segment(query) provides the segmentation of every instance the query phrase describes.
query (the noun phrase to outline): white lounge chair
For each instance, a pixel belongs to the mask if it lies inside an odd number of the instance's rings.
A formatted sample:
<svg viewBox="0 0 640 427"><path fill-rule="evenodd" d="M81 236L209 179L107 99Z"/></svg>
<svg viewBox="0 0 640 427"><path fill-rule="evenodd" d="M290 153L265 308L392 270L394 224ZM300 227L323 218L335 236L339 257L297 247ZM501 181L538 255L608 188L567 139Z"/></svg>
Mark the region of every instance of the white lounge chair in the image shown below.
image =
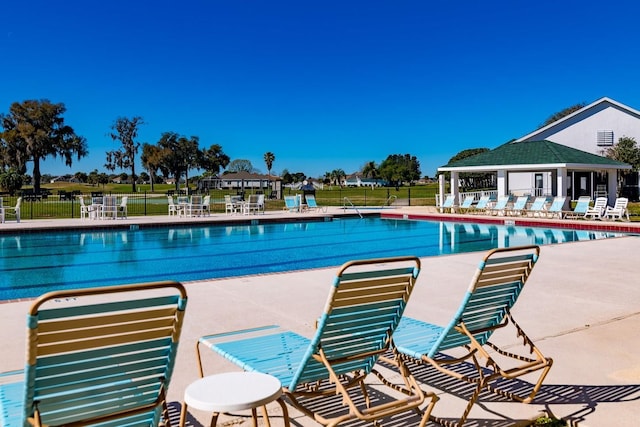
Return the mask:
<svg viewBox="0 0 640 427"><path fill-rule="evenodd" d="M607 197L597 197L594 203L594 206L588 206L584 216L585 219L589 218L592 219L602 219L602 216L605 212L607 205Z"/></svg>
<svg viewBox="0 0 640 427"><path fill-rule="evenodd" d="M528 196L519 196L516 200L513 205L510 209L506 210L506 213L513 216L520 216L524 214L528 200Z"/></svg>
<svg viewBox="0 0 640 427"><path fill-rule="evenodd" d="M14 207L9 207L3 208L2 221L3 223L6 219L6 215L13 215L18 223L20 222L20 217L21 207L22 197L18 197L18 198Z"/></svg>
<svg viewBox="0 0 640 427"><path fill-rule="evenodd" d="M540 196L535 199L527 211L527 215L530 216L541 216L541 215L545 210L546 203L547 201L547 197L545 196Z"/></svg>
<svg viewBox="0 0 640 427"><path fill-rule="evenodd" d="M565 213L564 210L564 206L566 202L566 196L558 196L554 198L554 199L551 205L547 211L547 217L551 218L558 217L558 219L562 219Z"/></svg>
<svg viewBox="0 0 640 427"><path fill-rule="evenodd" d="M126 219L128 214L127 205L128 200L128 196L123 196L117 210L117 216L120 215L124 219Z"/></svg>
<svg viewBox="0 0 640 427"><path fill-rule="evenodd" d="M616 198L615 202L613 207L607 206L603 215L603 218L608 219L614 219L612 220L618 219L622 220L623 216L625 216L627 221L630 221L628 210L627 208L628 204L628 198Z"/></svg>
<svg viewBox="0 0 640 427"><path fill-rule="evenodd" d="M492 215L504 215L507 207L507 205L510 199L510 196L499 196L497 201L495 205L489 210Z"/></svg>
<svg viewBox="0 0 640 427"><path fill-rule="evenodd" d="M445 199L440 208L441 213L443 213L448 210L450 212L452 212L454 207L455 198L453 195L449 194Z"/></svg>

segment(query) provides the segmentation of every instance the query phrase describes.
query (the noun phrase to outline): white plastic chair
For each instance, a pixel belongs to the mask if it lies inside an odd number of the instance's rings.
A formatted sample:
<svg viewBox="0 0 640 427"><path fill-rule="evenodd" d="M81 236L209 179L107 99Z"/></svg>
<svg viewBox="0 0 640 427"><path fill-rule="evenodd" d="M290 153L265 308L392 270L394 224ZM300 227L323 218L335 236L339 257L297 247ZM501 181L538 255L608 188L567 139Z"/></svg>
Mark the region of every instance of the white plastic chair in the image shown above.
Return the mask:
<svg viewBox="0 0 640 427"><path fill-rule="evenodd" d="M623 214L628 222L630 220L628 210L627 208L628 204L628 198L616 198L614 205L614 207L607 206L604 213L603 217L607 219L614 219L612 220L618 219L622 220Z"/></svg>

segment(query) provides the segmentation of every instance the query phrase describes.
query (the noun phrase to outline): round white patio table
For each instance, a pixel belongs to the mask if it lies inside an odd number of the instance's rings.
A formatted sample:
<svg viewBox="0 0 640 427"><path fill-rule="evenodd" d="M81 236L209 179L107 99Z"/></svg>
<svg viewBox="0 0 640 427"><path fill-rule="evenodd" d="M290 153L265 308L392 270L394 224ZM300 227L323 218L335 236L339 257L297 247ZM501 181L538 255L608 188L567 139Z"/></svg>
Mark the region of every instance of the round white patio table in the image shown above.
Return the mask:
<svg viewBox="0 0 640 427"><path fill-rule="evenodd" d="M270 426L269 420L266 408L266 404L276 401L281 405L285 426L290 426L287 408L281 398L282 390L280 380L270 375L252 372L231 372L208 376L195 381L188 386L185 391L180 420L180 426L183 427L185 424L188 407L212 412L211 427L215 426L220 413L251 409L253 426L257 427L257 420L256 407L262 407L264 421L266 425Z"/></svg>

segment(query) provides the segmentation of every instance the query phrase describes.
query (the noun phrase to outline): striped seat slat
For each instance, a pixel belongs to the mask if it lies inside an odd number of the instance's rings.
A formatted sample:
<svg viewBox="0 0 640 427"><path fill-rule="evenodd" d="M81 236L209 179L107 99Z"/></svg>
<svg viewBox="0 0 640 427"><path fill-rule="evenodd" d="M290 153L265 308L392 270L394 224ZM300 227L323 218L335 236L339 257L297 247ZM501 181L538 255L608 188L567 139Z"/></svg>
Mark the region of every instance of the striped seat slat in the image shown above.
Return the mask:
<svg viewBox="0 0 640 427"><path fill-rule="evenodd" d="M167 346L162 348L155 347L148 351L142 352L117 354L105 361L101 358L95 359L79 360L67 363L62 362L57 364L47 363L46 364L38 363L37 368L38 375L45 377L62 373L64 374L74 371L83 371L97 369L102 369L108 366L116 366L139 362L143 360L154 360L165 359L168 355L171 347Z"/></svg>
<svg viewBox="0 0 640 427"><path fill-rule="evenodd" d="M130 323L118 323L104 324L99 327L66 329L39 334L39 345L43 346L58 342L81 341L87 339L97 340L112 336L123 335L130 337L134 337L138 334L143 335L150 331L159 331L166 335L170 336L173 330L173 319L153 319L142 322ZM69 322L71 327L73 322Z"/></svg>
<svg viewBox="0 0 640 427"><path fill-rule="evenodd" d="M58 391L63 391L70 388L72 389L82 383L95 384L95 385L113 383L119 381L129 381L133 377L141 378L151 376L158 378L163 376L166 372L166 361L151 360L153 361L146 361L132 365L127 365L120 367L106 367L100 370L94 370L77 372L73 372L66 375L62 374L54 376L37 379L34 384L35 390L47 390L54 389Z"/></svg>
<svg viewBox="0 0 640 427"><path fill-rule="evenodd" d="M125 334L113 336L106 336L95 339L90 339L75 341L50 344L38 346L38 351L40 355L44 356L62 353L87 350L88 349L115 346L135 341L142 341L153 340L167 336L167 331L163 330L148 330L150 331L134 332L125 335Z"/></svg>
<svg viewBox="0 0 640 427"><path fill-rule="evenodd" d="M153 403L157 398L159 391L158 386L144 388L142 387L123 389L118 389L111 392L104 392L101 390L94 390L92 396L82 396L77 394L68 396L56 396L48 399L39 405L39 409L44 413L51 414L47 417L50 424L54 419L58 422L71 419L81 419L91 412L93 417L103 415L112 412L114 408L121 408L136 405L148 405Z"/></svg>
<svg viewBox="0 0 640 427"><path fill-rule="evenodd" d="M177 305L180 299L178 296L164 296L162 297L139 299L133 299L126 301L122 301L106 303L82 305L69 307L59 308L43 309L38 312L38 317L41 321L45 321L67 317L94 315L111 312L124 312L128 310L136 310L140 309L147 310L151 307L157 307Z"/></svg>
<svg viewBox="0 0 640 427"><path fill-rule="evenodd" d="M167 354L166 352L171 349L172 339L166 336L155 340L145 341L121 345L116 348L112 347L108 347L77 352L66 354L60 354L38 358L36 366L40 369L49 366L65 365L66 364L72 365L76 363L102 363L103 359L130 355L135 358L135 353L139 353L143 357L147 352L160 351L164 351L163 355Z"/></svg>
<svg viewBox="0 0 640 427"><path fill-rule="evenodd" d="M357 281L359 280L372 278L377 279L386 277L411 276L414 274L414 267L401 267L399 268L392 268L377 270L370 270L355 272L343 272L339 277L341 282Z"/></svg>
<svg viewBox="0 0 640 427"><path fill-rule="evenodd" d="M228 342L213 343L210 347L224 357L246 370L268 373L280 379L282 384L288 383L296 370L297 370L310 343L308 339L292 332L285 332L264 336Z"/></svg>
<svg viewBox="0 0 640 427"><path fill-rule="evenodd" d="M130 323L154 319L163 319L172 320L175 316L177 310L173 307L152 310L122 312L115 314L86 316L73 316L67 317L63 320L39 321L38 328L41 333L45 333L62 330L70 330L86 328L95 328L106 325Z"/></svg>

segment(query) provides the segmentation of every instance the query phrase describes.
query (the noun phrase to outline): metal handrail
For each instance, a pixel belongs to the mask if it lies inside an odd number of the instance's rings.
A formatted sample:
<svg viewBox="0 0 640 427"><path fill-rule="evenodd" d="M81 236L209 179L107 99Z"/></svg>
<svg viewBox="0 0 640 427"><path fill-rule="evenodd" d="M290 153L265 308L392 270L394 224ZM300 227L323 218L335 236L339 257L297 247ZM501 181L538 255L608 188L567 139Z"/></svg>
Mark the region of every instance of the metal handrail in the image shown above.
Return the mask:
<svg viewBox="0 0 640 427"><path fill-rule="evenodd" d="M347 202L350 204L353 209L357 212L361 219L364 218L358 209L352 202L348 197L344 197L343 200L343 210L347 211L346 210L347 206Z"/></svg>

